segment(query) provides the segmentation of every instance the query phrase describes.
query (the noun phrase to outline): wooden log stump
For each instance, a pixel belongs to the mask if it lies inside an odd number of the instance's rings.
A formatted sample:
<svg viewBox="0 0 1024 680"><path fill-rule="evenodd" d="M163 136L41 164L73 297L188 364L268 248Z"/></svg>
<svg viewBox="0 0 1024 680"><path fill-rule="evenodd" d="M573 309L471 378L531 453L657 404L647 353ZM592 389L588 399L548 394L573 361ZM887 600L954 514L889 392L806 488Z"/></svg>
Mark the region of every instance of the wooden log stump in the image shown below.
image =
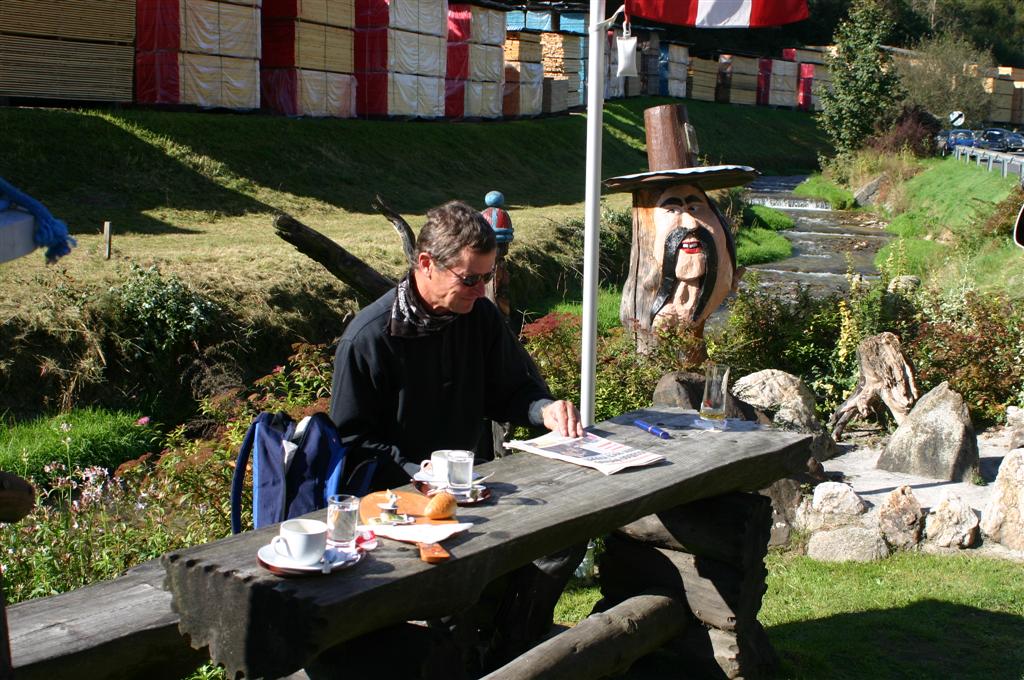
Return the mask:
<svg viewBox="0 0 1024 680"><path fill-rule="evenodd" d="M638 659L654 651L674 637L682 633L690 619L685 606L680 599L665 591L655 591L629 598L606 611L593 614L572 628L542 643L509 663L486 676L486 680L588 680L613 676L625 671Z"/></svg>
<svg viewBox="0 0 1024 680"><path fill-rule="evenodd" d="M913 369L902 351L898 337L888 331L865 339L858 346L857 353L860 375L855 390L830 418L829 424L834 439L838 442L849 420L856 414L863 418L881 410L882 402L890 410L897 424L902 423L918 398Z"/></svg>
<svg viewBox="0 0 1024 680"><path fill-rule="evenodd" d="M732 494L696 502L643 518L624 527L607 538L599 569L604 607L624 601L639 589L662 589L684 599L697 624L688 628L685 636L675 638L669 647L704 669L704 676L735 678L753 678L767 676L778 662L766 634L757 617L766 588L767 570L764 563L771 526L771 500L755 494Z"/></svg>

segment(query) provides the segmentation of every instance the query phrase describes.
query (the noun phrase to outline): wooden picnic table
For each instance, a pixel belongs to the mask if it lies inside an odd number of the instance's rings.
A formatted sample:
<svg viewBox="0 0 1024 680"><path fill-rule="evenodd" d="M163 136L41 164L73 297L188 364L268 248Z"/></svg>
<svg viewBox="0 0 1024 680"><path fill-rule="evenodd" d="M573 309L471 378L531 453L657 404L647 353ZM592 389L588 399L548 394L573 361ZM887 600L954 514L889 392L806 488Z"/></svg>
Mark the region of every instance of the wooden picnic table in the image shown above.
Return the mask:
<svg viewBox="0 0 1024 680"><path fill-rule="evenodd" d="M674 438L665 441L631 425L634 418L663 423L690 412L672 408L652 408L626 414L595 425L590 431L610 439L665 455L665 462L606 476L595 470L522 452L478 466L479 473L493 475L487 484L495 496L485 504L460 509L458 519L475 523L473 528L444 542L452 559L432 566L420 560L415 546L385 540L353 568L331 574L294 578L279 578L257 564L256 553L278 530L276 525L168 554L162 557L181 632L188 635L194 647L208 646L211 659L225 666L230 677L280 677L299 670L324 651L347 640L403 621L432 619L471 607L488 582L533 560L606 533L648 515L694 501L736 491L755 491L803 467L809 455L810 435L767 429L711 431L670 429Z"/></svg>

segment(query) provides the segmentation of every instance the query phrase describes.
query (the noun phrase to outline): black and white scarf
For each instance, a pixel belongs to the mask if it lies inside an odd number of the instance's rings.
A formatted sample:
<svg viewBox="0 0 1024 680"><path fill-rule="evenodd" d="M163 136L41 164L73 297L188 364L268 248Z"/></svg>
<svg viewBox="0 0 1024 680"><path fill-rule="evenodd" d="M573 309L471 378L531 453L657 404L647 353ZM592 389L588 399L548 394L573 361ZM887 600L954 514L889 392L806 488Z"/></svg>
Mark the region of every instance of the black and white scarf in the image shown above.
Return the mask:
<svg viewBox="0 0 1024 680"><path fill-rule="evenodd" d="M456 319L457 314L453 313L437 314L431 312L426 308L416 292L415 287L411 281L412 272L408 272L399 283L391 312L391 317L389 326L391 335L397 337L419 337L431 334L440 330Z"/></svg>

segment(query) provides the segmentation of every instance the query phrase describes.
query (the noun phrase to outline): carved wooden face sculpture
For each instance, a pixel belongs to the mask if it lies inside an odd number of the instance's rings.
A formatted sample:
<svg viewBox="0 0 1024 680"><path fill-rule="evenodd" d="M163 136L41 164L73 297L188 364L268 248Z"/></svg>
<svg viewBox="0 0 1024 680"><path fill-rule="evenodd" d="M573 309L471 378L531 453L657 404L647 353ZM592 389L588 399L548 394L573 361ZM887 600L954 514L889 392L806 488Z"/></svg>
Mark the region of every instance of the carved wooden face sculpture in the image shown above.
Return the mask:
<svg viewBox="0 0 1024 680"><path fill-rule="evenodd" d="M650 311L652 328L656 330L664 327L695 326L702 327L704 322L737 287L740 276L736 263L735 246L725 218L700 188L689 184L672 185L660 193L653 208L654 239L652 253L661 277Z"/></svg>

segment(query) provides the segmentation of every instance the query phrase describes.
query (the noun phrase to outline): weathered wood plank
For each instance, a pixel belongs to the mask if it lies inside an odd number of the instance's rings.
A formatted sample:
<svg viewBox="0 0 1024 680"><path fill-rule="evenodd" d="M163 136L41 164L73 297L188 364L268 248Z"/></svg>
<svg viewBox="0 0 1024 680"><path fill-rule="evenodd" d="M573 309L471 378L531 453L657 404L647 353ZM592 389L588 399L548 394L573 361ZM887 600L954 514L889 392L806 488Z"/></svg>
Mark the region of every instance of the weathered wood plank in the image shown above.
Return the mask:
<svg viewBox="0 0 1024 680"><path fill-rule="evenodd" d="M806 460L810 436L780 431L721 432L675 431L673 440L660 440L632 426L633 417L668 422L679 410L644 410L601 423L596 433L667 455L664 464L605 476L593 470L524 453L508 456L480 468L481 473L497 473L487 485L494 491L497 502L460 510L459 518L476 524L472 530L445 543L453 559L435 566L421 562L412 547L387 542L356 568L324 578L280 580L256 565L256 549L269 541L276 528L270 527L191 549L169 553L163 558L176 609L181 615L181 628L197 646L208 645L214 660L248 676L280 676L296 671L319 653L346 640L401 621L427 619L469 607L489 581L532 560L675 505L736 490L755 490L793 471Z"/></svg>
<svg viewBox="0 0 1024 680"><path fill-rule="evenodd" d="M518 658L486 676L484 680L589 680L616 675L628 669L634 661L655 650L680 633L691 619L687 610L680 600L666 593L649 593L633 597L606 611L592 615L575 626L535 647Z"/></svg>
<svg viewBox="0 0 1024 680"><path fill-rule="evenodd" d="M79 680L93 680L134 677L180 679L207 660L207 652L194 650L178 631L178 617L171 609L171 595L161 587L165 572L156 559L128 571L124 576L59 595L27 601L8 608L11 648L15 673L19 680L46 679L72 676Z"/></svg>

